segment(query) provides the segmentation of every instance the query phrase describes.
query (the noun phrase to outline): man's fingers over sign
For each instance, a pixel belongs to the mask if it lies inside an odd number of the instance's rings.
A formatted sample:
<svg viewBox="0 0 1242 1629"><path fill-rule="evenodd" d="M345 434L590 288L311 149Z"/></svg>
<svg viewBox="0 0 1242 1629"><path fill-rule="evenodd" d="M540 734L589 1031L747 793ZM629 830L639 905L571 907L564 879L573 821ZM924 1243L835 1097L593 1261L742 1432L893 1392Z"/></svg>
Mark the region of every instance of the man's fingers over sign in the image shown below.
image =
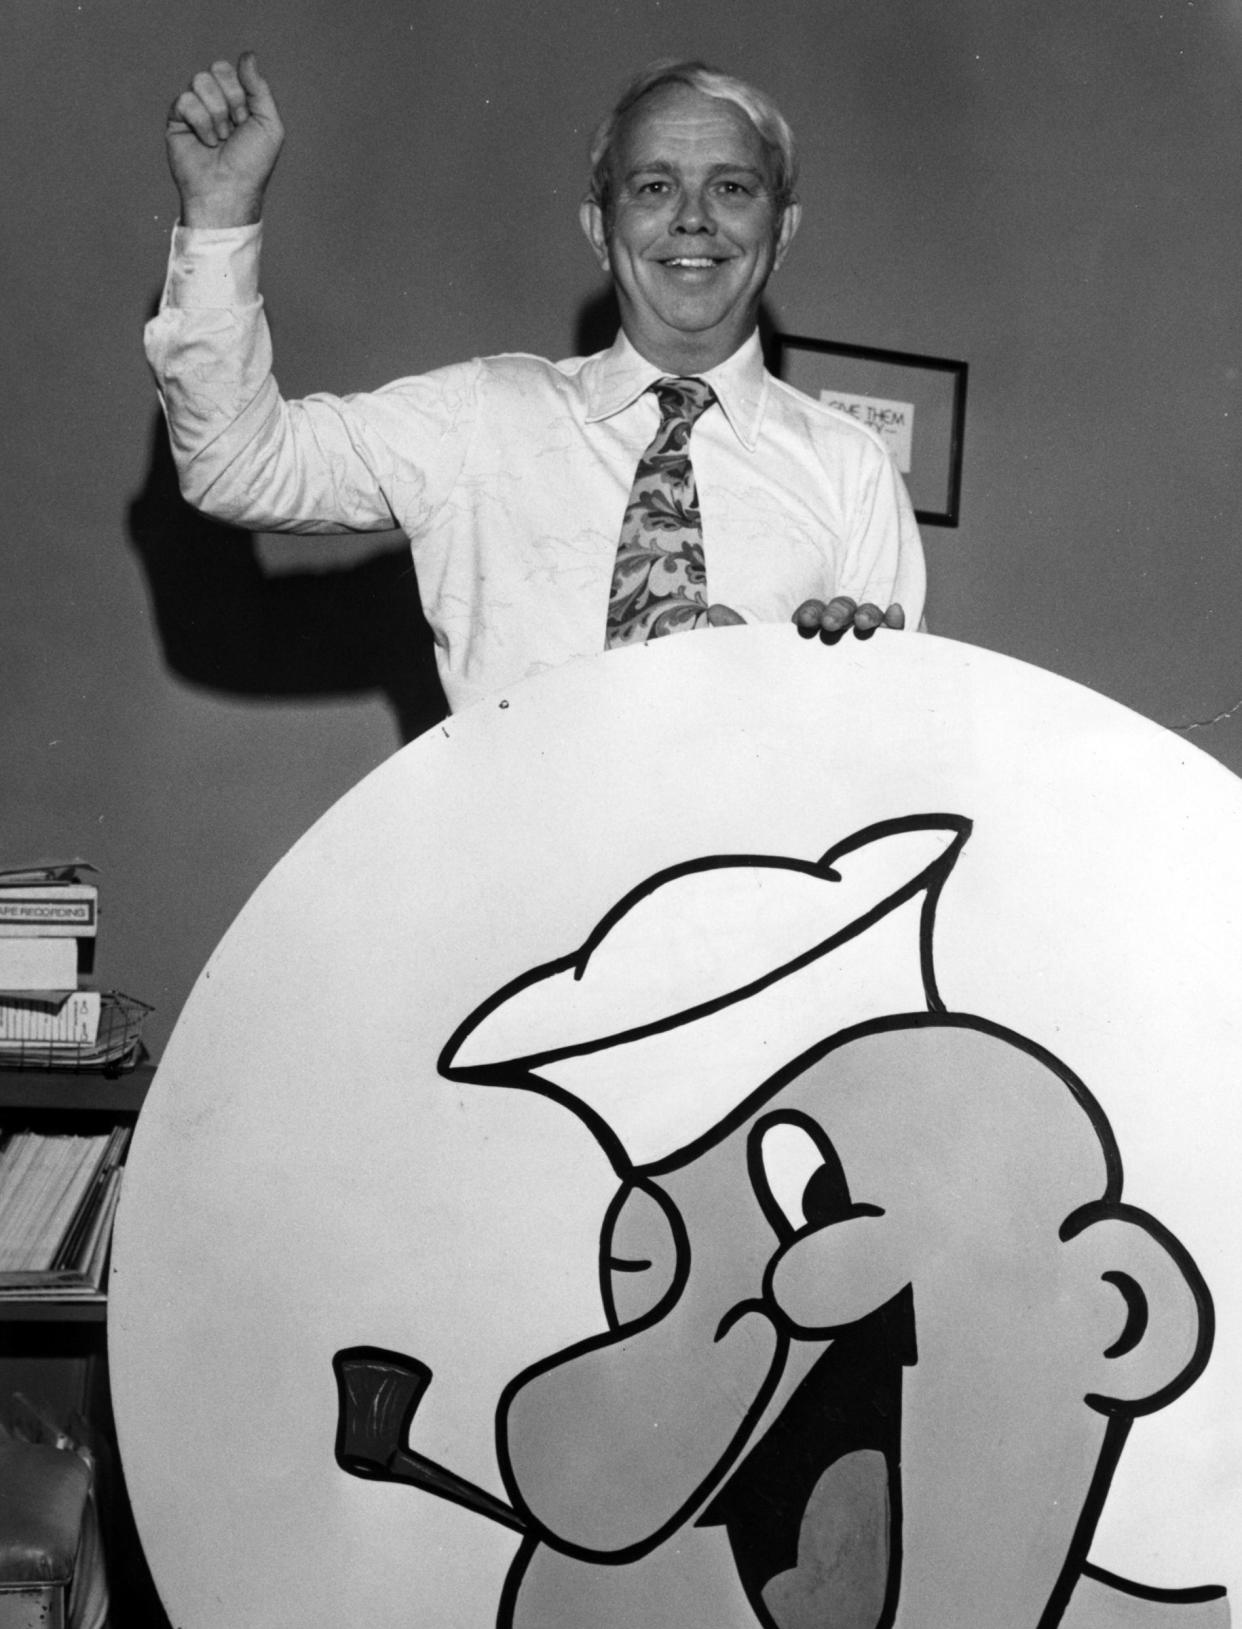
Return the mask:
<svg viewBox="0 0 1242 1629"><path fill-rule="evenodd" d="M867 637L880 627L895 629L905 628L904 609L898 604L893 604L884 609L872 602L857 603L851 596L835 596L831 601L805 600L794 613L793 620L801 636L809 638L818 634L827 641L834 642L852 625L857 637Z"/></svg>

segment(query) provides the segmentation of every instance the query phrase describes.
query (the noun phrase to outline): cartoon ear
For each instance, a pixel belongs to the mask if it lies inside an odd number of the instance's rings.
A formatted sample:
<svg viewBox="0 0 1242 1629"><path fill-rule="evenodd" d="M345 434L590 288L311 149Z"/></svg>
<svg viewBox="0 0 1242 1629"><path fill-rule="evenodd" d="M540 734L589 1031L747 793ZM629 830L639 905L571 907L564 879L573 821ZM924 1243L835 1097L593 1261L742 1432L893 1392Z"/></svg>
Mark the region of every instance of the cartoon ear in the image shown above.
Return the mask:
<svg viewBox="0 0 1242 1629"><path fill-rule="evenodd" d="M1089 1299L1095 1328L1105 1332L1084 1399L1102 1413L1147 1414L1166 1406L1195 1381L1208 1360L1214 1333L1214 1312L1209 1290L1188 1252L1169 1231L1145 1212L1119 1203L1087 1207L1066 1222L1061 1234L1081 1292Z"/></svg>

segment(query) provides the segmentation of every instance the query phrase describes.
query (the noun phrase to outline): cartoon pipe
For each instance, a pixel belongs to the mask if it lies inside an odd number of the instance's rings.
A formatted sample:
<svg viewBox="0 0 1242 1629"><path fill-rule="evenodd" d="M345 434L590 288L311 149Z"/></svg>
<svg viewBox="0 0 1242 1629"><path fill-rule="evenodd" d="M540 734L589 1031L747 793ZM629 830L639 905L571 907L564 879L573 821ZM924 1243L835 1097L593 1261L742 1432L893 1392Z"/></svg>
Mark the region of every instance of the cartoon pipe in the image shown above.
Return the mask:
<svg viewBox="0 0 1242 1629"><path fill-rule="evenodd" d="M333 1361L338 1390L338 1424L335 1457L342 1470L365 1479L403 1483L443 1497L522 1533L525 1527L508 1504L408 1447L408 1438L417 1408L432 1378L432 1370L419 1359L377 1347L359 1346L338 1351Z"/></svg>

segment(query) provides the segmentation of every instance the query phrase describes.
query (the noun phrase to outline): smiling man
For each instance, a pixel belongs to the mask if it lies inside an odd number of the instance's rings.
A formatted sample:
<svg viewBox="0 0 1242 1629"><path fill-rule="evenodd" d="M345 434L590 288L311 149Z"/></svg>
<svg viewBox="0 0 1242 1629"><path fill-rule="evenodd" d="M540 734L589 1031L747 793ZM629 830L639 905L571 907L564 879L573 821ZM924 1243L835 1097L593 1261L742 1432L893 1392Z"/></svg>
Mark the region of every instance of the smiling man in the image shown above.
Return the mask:
<svg viewBox="0 0 1242 1629"><path fill-rule="evenodd" d="M755 119L736 101L699 89L703 75L691 72L689 79L663 79L628 102L624 113L608 122L598 138L592 193L581 209L582 225L603 267L613 277L626 337L639 352L678 374L702 374L728 361L755 332L759 303L770 276L782 261L799 225L800 207L791 196L792 180L780 141L766 142Z"/></svg>
<svg viewBox="0 0 1242 1629"><path fill-rule="evenodd" d="M556 363L523 354L485 357L352 396L285 401L277 388L258 281L262 203L285 136L273 96L250 53L197 74L169 112L166 148L182 202L163 300L146 333L185 497L214 516L251 529L318 533L401 527L409 538L446 697L454 710L570 658L687 629L791 618L807 637L920 625L926 573L910 502L886 446L865 427L776 381L764 368L757 328L760 299L799 227L794 139L776 107L751 86L692 62L655 64L635 80L597 131L582 226L619 299L622 331L608 351Z"/></svg>

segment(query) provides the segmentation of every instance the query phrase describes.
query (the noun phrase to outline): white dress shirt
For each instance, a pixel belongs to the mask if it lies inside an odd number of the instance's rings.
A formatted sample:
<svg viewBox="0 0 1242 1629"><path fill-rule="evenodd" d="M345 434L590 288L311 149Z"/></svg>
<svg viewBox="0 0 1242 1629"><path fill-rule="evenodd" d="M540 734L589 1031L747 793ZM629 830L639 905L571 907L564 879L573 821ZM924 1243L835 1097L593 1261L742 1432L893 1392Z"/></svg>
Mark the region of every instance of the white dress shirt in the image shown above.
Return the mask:
<svg viewBox="0 0 1242 1629"><path fill-rule="evenodd" d="M658 403L647 387L662 375L621 337L605 352L555 363L522 353L482 358L401 380L371 393L284 401L272 376L270 337L257 284L261 226L220 230L175 229L163 302L146 330L147 355L157 378L183 491L192 505L249 530L333 533L401 528L408 536L447 700L453 711L556 664L602 650L613 562L634 471L659 422ZM757 335L730 358L704 374L719 398L694 427L690 448L702 513L709 602L727 605L748 621L786 621L803 600L845 594L883 606L900 602L912 629L922 618L926 582L922 548L907 494L886 447L873 432L774 379L763 366Z"/></svg>

